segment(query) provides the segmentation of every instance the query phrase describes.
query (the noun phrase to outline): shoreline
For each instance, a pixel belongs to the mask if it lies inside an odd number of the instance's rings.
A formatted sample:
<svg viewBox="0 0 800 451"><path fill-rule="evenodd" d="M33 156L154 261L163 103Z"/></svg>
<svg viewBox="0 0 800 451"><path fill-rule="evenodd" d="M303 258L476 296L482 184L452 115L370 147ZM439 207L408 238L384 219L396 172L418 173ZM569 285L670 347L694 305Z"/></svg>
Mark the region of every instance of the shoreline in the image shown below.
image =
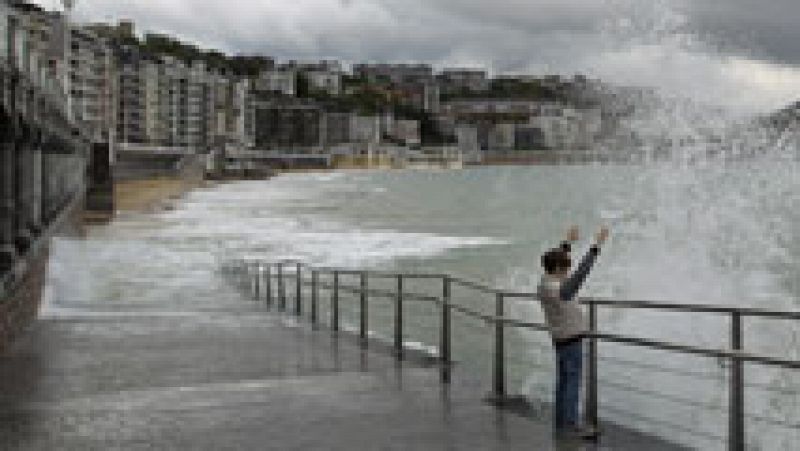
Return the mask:
<svg viewBox="0 0 800 451"><path fill-rule="evenodd" d="M179 176L161 176L141 179L118 181L114 181L113 196L113 212L101 212L83 211L83 224L89 226L108 223L114 220L117 215L129 213L146 213L167 210L177 201L184 197L188 193L199 188L214 186L223 182L196 178L187 179Z"/></svg>
<svg viewBox="0 0 800 451"><path fill-rule="evenodd" d="M211 186L215 183L201 179L188 180L178 177L156 177L146 179L115 182L114 187L114 212L137 212L154 211L166 207L171 203L179 199L189 192L200 187Z"/></svg>
<svg viewBox="0 0 800 451"><path fill-rule="evenodd" d="M197 188L211 187L228 182L254 180L265 180L285 174L297 174L372 171L414 171L437 170L445 171L492 167L560 165L590 164L595 163L608 164L613 162L607 161L566 161L562 159L551 161L527 159L519 160L510 159L506 160L500 158L479 163L468 163L459 168L450 168L433 165L423 168L395 168L379 166L371 167L315 167L274 169L270 176L254 178L240 177L228 177L212 179L200 177L160 176L138 179L115 181L113 197L114 201L114 211L110 213L84 212L84 223L89 224L108 222L120 213L153 212L169 209L172 204Z"/></svg>

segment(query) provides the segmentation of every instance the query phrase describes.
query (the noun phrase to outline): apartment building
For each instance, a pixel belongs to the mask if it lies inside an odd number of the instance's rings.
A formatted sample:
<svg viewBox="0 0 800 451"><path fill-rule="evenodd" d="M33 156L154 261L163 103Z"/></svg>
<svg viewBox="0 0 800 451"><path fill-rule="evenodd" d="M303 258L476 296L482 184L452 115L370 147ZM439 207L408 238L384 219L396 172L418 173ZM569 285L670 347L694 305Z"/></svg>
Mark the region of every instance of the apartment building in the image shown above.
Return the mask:
<svg viewBox="0 0 800 451"><path fill-rule="evenodd" d="M391 135L393 138L407 145L411 145L412 146L421 144L420 126L420 122L416 120L400 119L396 119L393 124Z"/></svg>
<svg viewBox="0 0 800 451"><path fill-rule="evenodd" d="M541 114L530 118L527 126L538 129L539 138L545 148L560 149L584 149L590 147L599 134L602 128L602 115L599 108L579 109L551 104L542 110Z"/></svg>
<svg viewBox="0 0 800 451"><path fill-rule="evenodd" d="M266 93L279 94L289 96L295 96L297 92L297 71L294 69L284 69L265 71L260 74L258 78L254 80L254 89L259 92Z"/></svg>
<svg viewBox="0 0 800 451"><path fill-rule="evenodd" d="M241 79L233 82L233 96L232 103L230 136L235 145L247 148L252 148L256 146L256 98L253 86L253 80L245 79Z"/></svg>
<svg viewBox="0 0 800 451"><path fill-rule="evenodd" d="M480 151L480 145L478 137L478 131L477 127L469 125L460 125L455 128L455 133L457 145L459 151L462 155L465 163L480 163L482 160L482 155Z"/></svg>
<svg viewBox="0 0 800 451"><path fill-rule="evenodd" d="M9 36L10 32L10 23L13 19L13 12L9 5L4 1L0 1L0 64L4 65L8 64L8 61L10 54Z"/></svg>
<svg viewBox="0 0 800 451"><path fill-rule="evenodd" d="M304 75L308 81L309 87L314 90L321 91L333 96L339 95L342 91L342 77L343 75L341 71L321 70L310 70L312 71L305 72Z"/></svg>
<svg viewBox="0 0 800 451"><path fill-rule="evenodd" d="M120 73L120 81L121 97L125 98L130 113L121 116L139 118L139 127L142 137L140 143L154 146L185 147L201 153L213 144L216 102L213 97L216 91L214 84L216 79L209 74L205 62L195 61L188 65L176 58L167 55L157 56L148 55L143 57L131 56L130 71L123 67ZM133 96L138 96L139 102L133 102ZM138 69L137 78L133 72ZM120 136L126 140L127 136Z"/></svg>
<svg viewBox="0 0 800 451"><path fill-rule="evenodd" d="M281 100L262 100L256 101L255 108L256 127L255 134L255 146L259 149L282 149L280 150L303 148L307 150L321 147L323 143L323 121L324 113L320 107L314 104L294 99L283 99Z"/></svg>
<svg viewBox="0 0 800 451"><path fill-rule="evenodd" d="M116 66L113 52L104 40L87 29L75 26L71 27L70 50L70 60L68 65L70 93L70 106L74 120L83 126L91 138L96 142L109 142L113 139L116 120L117 98Z"/></svg>
<svg viewBox="0 0 800 451"><path fill-rule="evenodd" d="M325 114L324 123L324 134L325 138L324 143L325 146L335 146L350 142L351 137L350 128L351 113L341 113L329 112Z"/></svg>
<svg viewBox="0 0 800 451"><path fill-rule="evenodd" d="M186 103L186 146L199 151L206 149L208 143L207 122L207 118L210 113L208 110L208 99L211 93L209 85L208 71L205 62L201 61L194 61L187 67L186 80L186 98L181 100Z"/></svg>
<svg viewBox="0 0 800 451"><path fill-rule="evenodd" d="M62 108L68 106L66 83L68 79L65 61L65 23L60 15L45 11L38 6L22 3L7 2L2 5L7 10L3 11L0 27L2 31L0 42L2 49L2 59L27 74L28 78L42 90L60 99L54 103ZM66 109L67 116L71 117L70 110Z"/></svg>
<svg viewBox="0 0 800 451"><path fill-rule="evenodd" d="M206 129L208 146L212 148L221 148L228 142L227 138L228 134L230 119L232 115L232 84L228 78L218 71L209 72L208 83L209 94L207 98L207 118Z"/></svg>
<svg viewBox="0 0 800 451"><path fill-rule="evenodd" d="M520 121L524 121L529 117L541 114L542 108L546 108L541 102L524 100L496 99L463 99L459 100L454 100L442 103L440 111L442 115L450 116L464 122L471 122L477 120L494 119L498 121L508 121L516 118Z"/></svg>
<svg viewBox="0 0 800 451"><path fill-rule="evenodd" d="M117 109L116 133L118 141L122 143L144 144L148 142L145 124L145 106L143 84L141 80L142 73L141 68L141 60L138 49L128 46L118 48L116 57L117 61L117 68L118 104Z"/></svg>
<svg viewBox="0 0 800 451"><path fill-rule="evenodd" d="M381 116L369 116L351 115L350 122L350 142L357 143L379 143L381 140Z"/></svg>
<svg viewBox="0 0 800 451"><path fill-rule="evenodd" d="M431 84L435 81L432 66L424 64L358 64L353 66L353 74L357 77L363 78L372 83L388 82L394 84Z"/></svg>
<svg viewBox="0 0 800 451"><path fill-rule="evenodd" d="M142 61L140 67L140 79L142 83L144 128L145 139L148 143L158 145L166 145L168 141L168 129L166 120L166 116L162 114L160 107L163 93L162 81L163 73L163 66L159 60L153 58L149 58Z"/></svg>
<svg viewBox="0 0 800 451"><path fill-rule="evenodd" d="M493 151L506 151L514 149L515 145L515 136L516 124L510 123L497 123L489 130L488 137L488 150Z"/></svg>

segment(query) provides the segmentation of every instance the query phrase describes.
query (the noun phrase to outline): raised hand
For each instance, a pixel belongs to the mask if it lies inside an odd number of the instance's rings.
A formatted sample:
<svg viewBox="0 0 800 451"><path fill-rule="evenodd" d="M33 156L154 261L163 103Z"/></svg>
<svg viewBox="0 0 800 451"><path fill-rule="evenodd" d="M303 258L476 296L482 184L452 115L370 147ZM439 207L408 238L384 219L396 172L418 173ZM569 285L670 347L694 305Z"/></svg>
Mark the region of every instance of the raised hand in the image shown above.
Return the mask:
<svg viewBox="0 0 800 451"><path fill-rule="evenodd" d="M579 240L579 228L576 226L571 226L567 233L566 240L570 242L574 242Z"/></svg>
<svg viewBox="0 0 800 451"><path fill-rule="evenodd" d="M610 232L609 231L608 227L603 226L596 235L596 244L599 245L603 245L608 238Z"/></svg>

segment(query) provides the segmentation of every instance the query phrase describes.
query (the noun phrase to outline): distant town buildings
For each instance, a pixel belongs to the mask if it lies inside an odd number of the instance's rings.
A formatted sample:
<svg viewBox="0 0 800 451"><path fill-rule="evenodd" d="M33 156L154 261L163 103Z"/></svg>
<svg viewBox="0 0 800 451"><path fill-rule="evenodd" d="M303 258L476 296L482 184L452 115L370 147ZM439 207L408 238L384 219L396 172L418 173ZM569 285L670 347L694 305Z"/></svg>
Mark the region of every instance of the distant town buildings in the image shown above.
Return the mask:
<svg viewBox="0 0 800 451"><path fill-rule="evenodd" d="M391 83L396 85L405 84L420 84L433 83L434 79L434 73L433 69L430 65L422 64L357 64L353 66L353 72L354 76L364 79L371 83Z"/></svg>
<svg viewBox="0 0 800 451"><path fill-rule="evenodd" d="M111 139L116 119L117 103L116 105L117 74L114 56L110 48L105 41L87 29L77 27L71 29L69 73L71 106L73 117L76 121L83 124L92 138L98 142L107 142Z"/></svg>
<svg viewBox="0 0 800 451"><path fill-rule="evenodd" d="M308 81L310 88L319 91L324 92L331 96L337 96L341 94L342 90L342 72L335 70L313 70L305 73L304 75Z"/></svg>
<svg viewBox="0 0 800 451"><path fill-rule="evenodd" d="M278 70L263 71L255 81L254 87L256 91L278 94L289 96L295 96L297 92L297 73L294 69L286 68Z"/></svg>
<svg viewBox="0 0 800 451"><path fill-rule="evenodd" d="M255 108L256 127L255 140L255 148L268 149L276 148L281 149L304 148L308 149L319 148L323 142L323 111L316 105L298 100L279 100L273 101L257 102Z"/></svg>
<svg viewBox="0 0 800 451"><path fill-rule="evenodd" d="M489 79L486 70L470 69L444 69L437 78L443 94L452 95L465 92L470 92L474 93L485 92L489 87Z"/></svg>
<svg viewBox="0 0 800 451"><path fill-rule="evenodd" d="M356 64L348 71L336 60L276 63L272 58L257 56L228 57L214 51L205 51L165 36L148 34L140 39L134 23L69 25L60 14L19 2L12 13L0 14L0 56L17 59L28 72L35 73L55 94L64 96L71 116L96 141L159 148L181 148L200 153L231 147L258 150L292 149L299 152L324 152L331 148L352 145L354 149L375 149L384 145L418 148L432 144L454 146L477 162L481 153L589 148L603 132L608 115L585 94L592 92L593 82L579 75L570 80L555 76L490 76L485 70L473 68L445 68L438 72L426 64Z"/></svg>

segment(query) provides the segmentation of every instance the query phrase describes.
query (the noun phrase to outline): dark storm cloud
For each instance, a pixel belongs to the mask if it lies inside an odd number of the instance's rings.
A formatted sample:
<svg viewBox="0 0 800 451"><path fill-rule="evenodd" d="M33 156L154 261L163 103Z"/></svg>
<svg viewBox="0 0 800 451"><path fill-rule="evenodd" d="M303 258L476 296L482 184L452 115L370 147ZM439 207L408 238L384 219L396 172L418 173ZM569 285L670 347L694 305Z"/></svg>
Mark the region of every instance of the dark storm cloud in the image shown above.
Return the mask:
<svg viewBox="0 0 800 451"><path fill-rule="evenodd" d="M800 4L799 0L694 0L690 5L690 14L698 29L708 32L722 41L733 41L738 47L746 47L753 51L756 56L779 62L800 65Z"/></svg>
<svg viewBox="0 0 800 451"><path fill-rule="evenodd" d="M688 26L711 41L736 50L753 49L756 56L773 61L800 64L800 27L795 23L800 14L800 0L658 0L645 2L633 0L272 0L268 1L252 0L221 1L215 0L79 0L78 17L90 20L124 17L135 18L143 29L174 33L209 46L217 46L229 51L261 52L284 56L337 56L350 59L393 60L413 59L437 61L446 60L454 54L473 54L475 59L487 59L497 68L513 68L536 53L549 64L558 64L558 59L570 59L562 53L593 53L603 43L589 37L619 16L635 15L649 3L667 3L678 12L687 14ZM55 6L56 0L38 0L45 6ZM534 44L539 45L538 52L524 50ZM569 45L556 51L546 45Z"/></svg>
<svg viewBox="0 0 800 451"><path fill-rule="evenodd" d="M140 30L170 33L203 46L233 53L262 53L282 59L338 58L347 61L426 61L436 65L481 66L498 72L571 73L581 72L623 83L648 84L729 101L783 104L799 97L800 73L795 68L800 62L800 32L793 22L800 16L800 0L265 0L79 0L76 14L79 19L111 21L121 18L135 19ZM53 7L56 0L39 0L46 6Z"/></svg>

